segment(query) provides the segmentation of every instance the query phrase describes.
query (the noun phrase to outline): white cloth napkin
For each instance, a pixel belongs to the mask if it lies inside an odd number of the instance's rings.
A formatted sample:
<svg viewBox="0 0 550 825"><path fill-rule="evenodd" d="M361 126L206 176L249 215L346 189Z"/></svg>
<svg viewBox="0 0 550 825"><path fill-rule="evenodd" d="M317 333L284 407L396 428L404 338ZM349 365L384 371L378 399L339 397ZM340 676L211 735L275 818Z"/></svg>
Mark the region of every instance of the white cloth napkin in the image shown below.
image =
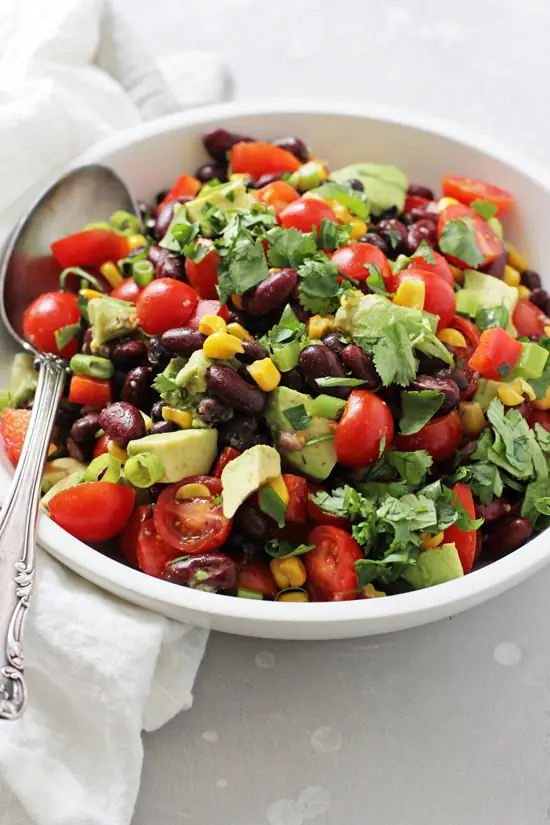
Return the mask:
<svg viewBox="0 0 550 825"><path fill-rule="evenodd" d="M207 633L123 603L73 575L39 549L37 563L37 579L25 635L26 670L30 699L26 714L19 722L0 722L0 773L6 785L0 791L0 810L8 808L11 789L31 818L40 825L129 825L138 791L142 759L141 730L154 730L191 704L193 682L206 645ZM214 55L189 51L154 60L112 0L0 0L0 162L3 176L0 191L0 218L4 231L13 216L13 204L23 199L26 191L99 139L140 122L193 105L219 100L228 86L225 73Z"/></svg>

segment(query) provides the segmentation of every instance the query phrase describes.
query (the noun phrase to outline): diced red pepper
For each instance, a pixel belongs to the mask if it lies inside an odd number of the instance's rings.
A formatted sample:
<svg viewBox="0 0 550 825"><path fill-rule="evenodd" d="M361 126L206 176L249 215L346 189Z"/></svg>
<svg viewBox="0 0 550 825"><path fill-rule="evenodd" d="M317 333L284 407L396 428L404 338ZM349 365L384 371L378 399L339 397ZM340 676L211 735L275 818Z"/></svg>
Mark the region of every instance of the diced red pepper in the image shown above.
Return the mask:
<svg viewBox="0 0 550 825"><path fill-rule="evenodd" d="M93 459L101 455L109 452L108 445L109 447L109 440L105 432L96 440L94 447L93 454Z"/></svg>
<svg viewBox="0 0 550 825"><path fill-rule="evenodd" d="M522 351L522 344L503 329L498 327L482 332L479 343L468 363L470 368L480 373L483 377L497 381L507 377L516 364Z"/></svg>
<svg viewBox="0 0 550 825"><path fill-rule="evenodd" d="M183 196L190 196L192 197L197 194L202 184L197 178L187 174L181 174L174 185L166 195L157 208L157 215L165 205L169 202Z"/></svg>
<svg viewBox="0 0 550 825"><path fill-rule="evenodd" d="M80 375L74 375L71 379L69 393L69 402L78 404L87 405L100 409L111 402L111 386L109 380L102 380Z"/></svg>
<svg viewBox="0 0 550 825"><path fill-rule="evenodd" d="M0 423L0 430L4 443L6 453L11 463L16 466L19 460L23 447L30 421L31 415L31 410L23 409L14 409L6 408L1 412ZM55 444L50 444L49 453L55 452L56 448Z"/></svg>
<svg viewBox="0 0 550 825"><path fill-rule="evenodd" d="M55 241L51 245L51 252L61 267L82 266L99 266L108 261L115 261L123 258L129 253L129 245L126 237L106 229L96 228L69 235Z"/></svg>
<svg viewBox="0 0 550 825"><path fill-rule="evenodd" d="M242 173L249 174L254 180L265 174L277 174L296 171L301 165L297 157L290 152L266 142L251 141L237 143L230 149L230 161L232 173Z"/></svg>
<svg viewBox="0 0 550 825"><path fill-rule="evenodd" d="M470 572L474 563L476 547L477 530L464 531L460 530L453 524L444 531L444 543L454 543L458 553L465 574ZM472 494L468 485L463 483L456 483L452 489L459 501L472 519L476 519L475 508Z"/></svg>
<svg viewBox="0 0 550 825"><path fill-rule="evenodd" d="M227 465L231 461L239 456L240 452L231 447L225 447L219 455L213 468L212 475L217 478L221 478L222 471Z"/></svg>
<svg viewBox="0 0 550 825"><path fill-rule="evenodd" d="M285 517L285 521L289 523L294 523L303 524L307 521L308 489L307 482L305 478L291 474L283 474L283 478L289 494L289 501L286 510Z"/></svg>
<svg viewBox="0 0 550 825"><path fill-rule="evenodd" d="M218 315L227 322L229 321L229 312L226 304L222 307L219 301L215 300L203 300L198 302L194 314L187 322L186 326L198 329L200 321L205 315Z"/></svg>

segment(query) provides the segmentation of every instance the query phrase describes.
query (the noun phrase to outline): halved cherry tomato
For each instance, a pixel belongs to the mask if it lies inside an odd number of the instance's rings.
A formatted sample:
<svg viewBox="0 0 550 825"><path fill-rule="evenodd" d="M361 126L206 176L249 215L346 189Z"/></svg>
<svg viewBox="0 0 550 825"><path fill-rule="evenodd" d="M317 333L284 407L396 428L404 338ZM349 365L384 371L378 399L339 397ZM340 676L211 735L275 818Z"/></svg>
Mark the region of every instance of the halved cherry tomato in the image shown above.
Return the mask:
<svg viewBox="0 0 550 825"><path fill-rule="evenodd" d="M534 428L535 424L540 424L546 431L550 432L550 412L539 410L533 409L529 415L528 422L530 427Z"/></svg>
<svg viewBox="0 0 550 825"><path fill-rule="evenodd" d="M266 142L252 141L248 142L242 142L234 144L230 151L230 164L232 173L247 173L254 179L258 179L265 174L276 174L286 172L294 172L301 166L300 161L290 152Z"/></svg>
<svg viewBox="0 0 550 825"><path fill-rule="evenodd" d="M126 301L130 303L136 303L138 297L142 288L130 277L123 280L118 286L114 288L110 294L110 297Z"/></svg>
<svg viewBox="0 0 550 825"><path fill-rule="evenodd" d="M240 566L238 574L238 588L243 588L257 592L268 598L273 598L276 596L278 589L272 574L269 568L265 563L258 561L245 562Z"/></svg>
<svg viewBox="0 0 550 825"><path fill-rule="evenodd" d="M197 293L189 285L171 278L162 278L154 280L143 289L137 299L137 315L139 324L145 333L149 335L161 334L169 329L184 326L193 314L198 301Z"/></svg>
<svg viewBox="0 0 550 825"><path fill-rule="evenodd" d="M436 263L430 263L424 255L413 256L405 271L420 269L418 270L434 272L441 277L448 283L450 287L454 289L454 277L447 261L444 256L432 249L432 254Z"/></svg>
<svg viewBox="0 0 550 825"><path fill-rule="evenodd" d="M190 258L186 258L185 263L185 272L188 280L201 299L215 299L217 296L216 286L218 282L217 263L220 259L213 247L200 262L193 262ZM212 243L208 241L209 246Z"/></svg>
<svg viewBox="0 0 550 825"><path fill-rule="evenodd" d="M311 232L314 226L319 231L323 220L328 220L337 223L339 222L336 216L330 207L323 201L317 198L300 198L289 205L279 214L279 223L286 229L294 227L302 232L307 233Z"/></svg>
<svg viewBox="0 0 550 825"><path fill-rule="evenodd" d="M536 306L530 300L520 300L516 305L512 316L512 320L519 337L528 337L544 335L544 329L550 322L547 316Z"/></svg>
<svg viewBox="0 0 550 825"><path fill-rule="evenodd" d="M116 261L127 256L129 249L127 237L113 232L107 229L95 228L69 235L55 241L51 245L51 252L61 267L82 266L99 266L108 261Z"/></svg>
<svg viewBox="0 0 550 825"><path fill-rule="evenodd" d="M399 450L413 452L419 450L426 450L435 461L442 461L453 455L458 448L462 435L462 429L458 412L455 410L445 416L441 416L433 419L418 432L411 435L399 435L395 437L394 446Z"/></svg>
<svg viewBox="0 0 550 825"><path fill-rule="evenodd" d="M187 174L181 174L174 185L166 195L157 208L157 215L164 206L172 200L187 195L192 197L197 194L202 184L197 178Z"/></svg>
<svg viewBox="0 0 550 825"><path fill-rule="evenodd" d="M460 530L453 524L445 530L443 542L448 543L454 543L461 561L464 574L470 573L474 562L476 548L477 530L464 531ZM468 485L463 483L456 483L452 488L457 498L472 519L476 519L474 500L470 489Z"/></svg>
<svg viewBox="0 0 550 825"><path fill-rule="evenodd" d="M70 384L68 400L72 403L86 405L100 409L111 402L111 386L109 380L103 380L81 375L73 375Z"/></svg>
<svg viewBox="0 0 550 825"><path fill-rule="evenodd" d="M289 501L286 510L285 517L285 521L289 523L305 524L307 520L307 513L308 491L307 482L305 478L291 474L283 474L283 478L289 494Z"/></svg>
<svg viewBox="0 0 550 825"><path fill-rule="evenodd" d="M450 327L460 331L464 336L466 338L468 347L474 350L479 344L481 333L479 329L474 322L460 315L455 315L450 324Z"/></svg>
<svg viewBox="0 0 550 825"><path fill-rule="evenodd" d="M287 206L300 198L299 192L287 182L280 180L268 184L256 191L256 198L263 203L274 208L277 217Z"/></svg>
<svg viewBox="0 0 550 825"><path fill-rule="evenodd" d="M337 265L340 272L347 276L360 281L366 280L371 274L367 266L371 264L377 267L384 279L391 277L392 271L388 260L382 251L372 244L359 242L342 247L335 251L332 257L332 261Z"/></svg>
<svg viewBox="0 0 550 825"><path fill-rule="evenodd" d="M456 309L456 300L453 288L439 275L434 272L417 269L406 269L389 280L391 292L396 292L400 284L408 280L420 280L424 282L425 288L424 310L439 317L438 330L448 327L455 315Z"/></svg>
<svg viewBox="0 0 550 825"><path fill-rule="evenodd" d="M142 524L138 537L137 546L137 560L139 569L146 574L160 578L165 570L166 564L178 557L181 554L171 546L164 542L157 532L155 526L153 518L150 518Z"/></svg>
<svg viewBox="0 0 550 825"><path fill-rule="evenodd" d="M135 501L135 491L128 486L107 482L99 481L79 484L61 491L51 499L48 506L52 520L72 535L84 542L103 542L109 540L122 531L129 519L133 510Z"/></svg>
<svg viewBox="0 0 550 825"><path fill-rule="evenodd" d="M197 303L194 313L188 320L185 325L193 328L198 329L200 321L205 315L218 315L227 322L229 321L229 311L226 305L222 306L218 300L202 300Z"/></svg>
<svg viewBox="0 0 550 825"><path fill-rule="evenodd" d="M363 557L363 553L358 543L349 533L337 527L321 525L314 528L308 538L308 543L314 545L313 549L304 555L303 559L308 575L307 588L312 601L336 601L353 600L357 598L358 582L354 563Z"/></svg>
<svg viewBox="0 0 550 825"><path fill-rule="evenodd" d="M231 447L225 447L219 455L213 468L212 475L217 478L221 478L222 471L226 467L228 463L236 458L240 455L240 452Z"/></svg>
<svg viewBox="0 0 550 825"><path fill-rule="evenodd" d="M232 520L224 517L222 503L215 503L215 497L221 496L222 486L220 479L208 476L193 476L170 485L161 492L154 513L155 527L160 537L182 555L193 554L222 547L227 538L231 528ZM176 495L180 487L192 483L199 483L207 487L211 494L211 497L197 497L190 499L179 500Z"/></svg>
<svg viewBox="0 0 550 825"><path fill-rule="evenodd" d="M478 346L468 361L470 368L480 373L483 377L497 381L507 377L517 362L522 352L522 344L499 326L482 332Z"/></svg>
<svg viewBox="0 0 550 825"><path fill-rule="evenodd" d="M351 531L351 522L346 518L329 513L323 509L312 500L313 495L320 492L325 492L321 486L309 484L309 491L307 507L308 518L316 525L330 525L339 527L345 530Z"/></svg>
<svg viewBox="0 0 550 825"><path fill-rule="evenodd" d="M2 436L6 453L11 463L16 466L19 460L23 447L31 417L31 410L5 408L0 415L0 432ZM48 454L55 452L56 448L54 444L50 444Z"/></svg>
<svg viewBox="0 0 550 825"><path fill-rule="evenodd" d="M367 466L377 460L384 452L388 450L394 435L394 422L389 408L383 400L372 392L358 389L352 391L348 399L342 416L337 426L335 436L335 446L339 464L350 467Z"/></svg>
<svg viewBox="0 0 550 825"><path fill-rule="evenodd" d="M477 200L487 201L493 203L497 208L497 215L507 211L515 201L513 195L507 190L495 186L482 180L465 177L449 175L444 175L442 183L443 196L454 198L463 204L468 205Z"/></svg>
<svg viewBox="0 0 550 825"><path fill-rule="evenodd" d="M118 547L123 557L134 567L138 567L138 540L142 525L148 520L152 518L152 509L151 505L139 505L134 511L125 527L121 533L118 540Z"/></svg>
<svg viewBox="0 0 550 825"><path fill-rule="evenodd" d="M108 453L108 446L110 441L104 432L96 441L94 446L93 455L93 459L103 454Z"/></svg>
<svg viewBox="0 0 550 825"><path fill-rule="evenodd" d="M438 241L441 241L441 236L444 228L449 221L470 218L475 237L475 242L484 260L479 266L485 266L504 253L504 246L502 241L487 222L474 210L469 207L459 203L450 205L440 214L438 222ZM468 266L467 262L449 254L445 254L447 259L460 266Z"/></svg>
<svg viewBox="0 0 550 825"><path fill-rule="evenodd" d="M23 328L26 339L39 351L59 354L66 358L72 357L78 350L78 343L76 339L71 340L60 352L58 348L55 337L55 332L66 326L76 324L80 321L80 312L77 305L77 299L74 294L59 291L44 293L34 300L24 312Z"/></svg>

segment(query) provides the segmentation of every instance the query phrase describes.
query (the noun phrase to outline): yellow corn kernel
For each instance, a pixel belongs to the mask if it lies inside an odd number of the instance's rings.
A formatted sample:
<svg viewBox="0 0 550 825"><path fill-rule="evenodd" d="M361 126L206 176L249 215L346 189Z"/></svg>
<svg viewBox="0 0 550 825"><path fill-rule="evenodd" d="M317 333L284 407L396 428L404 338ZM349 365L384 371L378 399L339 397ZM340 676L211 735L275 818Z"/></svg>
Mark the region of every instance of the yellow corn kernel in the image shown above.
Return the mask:
<svg viewBox="0 0 550 825"><path fill-rule="evenodd" d="M513 386L516 391L528 397L532 401L536 400L536 394L531 385L531 384L524 379L519 377L510 382L510 385Z"/></svg>
<svg viewBox="0 0 550 825"><path fill-rule="evenodd" d="M437 212L442 213L447 207L459 203L456 199L449 197L443 197L438 201L437 206Z"/></svg>
<svg viewBox="0 0 550 825"><path fill-rule="evenodd" d="M284 602L305 603L309 602L309 598L306 592L299 590L294 590L281 593L277 598L277 601Z"/></svg>
<svg viewBox="0 0 550 825"><path fill-rule="evenodd" d="M181 500L187 500L197 498L212 498L211 493L206 485L199 483L191 483L180 486L176 493L176 499Z"/></svg>
<svg viewBox="0 0 550 825"><path fill-rule="evenodd" d="M517 287L518 293L518 300L528 300L531 294L531 290L523 284L521 284Z"/></svg>
<svg viewBox="0 0 550 825"><path fill-rule="evenodd" d="M123 278L118 268L114 262L110 261L103 264L99 267L100 272L113 289L122 283Z"/></svg>
<svg viewBox="0 0 550 825"><path fill-rule="evenodd" d="M533 401L533 405L536 409L541 410L546 410L550 409L550 387L549 387L544 397L544 398Z"/></svg>
<svg viewBox="0 0 550 825"><path fill-rule="evenodd" d="M265 392L270 392L276 388L280 382L281 374L273 362L269 357L253 362L247 369L249 373L260 388Z"/></svg>
<svg viewBox="0 0 550 825"><path fill-rule="evenodd" d="M282 475L278 475L269 481L265 486L271 487L283 502L287 506L289 502L289 496L288 489L285 483L284 479Z"/></svg>
<svg viewBox="0 0 550 825"><path fill-rule="evenodd" d="M204 315L199 322L199 331L203 334L208 336L214 333L222 333L226 332L226 323L224 319L218 315Z"/></svg>
<svg viewBox="0 0 550 825"><path fill-rule="evenodd" d="M459 404L459 414L463 431L465 435L474 437L480 434L485 427L486 421L481 405L477 402L464 401Z"/></svg>
<svg viewBox="0 0 550 825"><path fill-rule="evenodd" d="M459 284L463 284L465 279L464 270L459 267L452 264L449 264L455 283Z"/></svg>
<svg viewBox="0 0 550 825"><path fill-rule="evenodd" d="M241 340L249 341L253 340L253 336L239 323L234 322L227 325L227 330L226 330L229 334L234 336Z"/></svg>
<svg viewBox="0 0 550 825"><path fill-rule="evenodd" d="M140 413L144 421L146 431L150 430L153 424L151 417L144 412L140 410Z"/></svg>
<svg viewBox="0 0 550 825"><path fill-rule="evenodd" d="M550 337L550 325L546 325L545 324L544 329L545 336Z"/></svg>
<svg viewBox="0 0 550 825"><path fill-rule="evenodd" d="M457 347L465 347L467 344L465 337L461 332L452 328L445 328L436 334L438 338L442 343Z"/></svg>
<svg viewBox="0 0 550 825"><path fill-rule="evenodd" d="M323 200L329 205L336 217L344 223L348 224L352 221L354 217L350 211L343 204L339 203L336 199L332 199L328 198Z"/></svg>
<svg viewBox="0 0 550 825"><path fill-rule="evenodd" d="M523 272L529 268L528 262L524 255L521 254L512 243L506 241L507 262L510 266L521 272Z"/></svg>
<svg viewBox="0 0 550 825"><path fill-rule="evenodd" d="M308 335L310 339L319 339L323 337L328 333L334 329L334 316L328 316L314 315L309 319L308 326Z"/></svg>
<svg viewBox="0 0 550 825"><path fill-rule="evenodd" d="M524 396L511 384L501 384L497 390L498 396L504 405L508 407L516 406L524 402Z"/></svg>
<svg viewBox="0 0 550 825"><path fill-rule="evenodd" d="M113 440L109 440L108 445L108 452L114 457L120 460L123 465L127 461L128 456L126 451L118 446Z"/></svg>
<svg viewBox="0 0 550 825"><path fill-rule="evenodd" d="M189 429L192 425L192 417L191 413L185 410L180 410L168 406L162 407L162 416L165 421L174 423L182 429Z"/></svg>
<svg viewBox="0 0 550 825"><path fill-rule="evenodd" d="M514 287L519 287L521 278L519 271L510 265L506 265L503 278L504 282L509 286Z"/></svg>
<svg viewBox="0 0 550 825"><path fill-rule="evenodd" d="M372 583L369 584L362 588L363 597L369 599L374 598L378 598L383 597L387 595L385 592L376 590L376 589Z"/></svg>
<svg viewBox="0 0 550 825"><path fill-rule="evenodd" d="M393 300L396 305L423 310L424 305L425 295L425 283L420 280L405 278L399 286Z"/></svg>
<svg viewBox="0 0 550 825"><path fill-rule="evenodd" d="M359 240L367 231L367 225L365 221L359 218L355 217L350 220L349 224L351 228L350 236L350 240Z"/></svg>
<svg viewBox="0 0 550 825"><path fill-rule="evenodd" d="M145 245L146 241L143 235L139 234L132 235L128 236L127 235L127 239L129 250L130 251Z"/></svg>
<svg viewBox="0 0 550 825"><path fill-rule="evenodd" d="M424 550L435 548L441 545L443 541L444 537L444 532L442 531L434 535L425 533L421 534L422 541L421 545L421 549Z"/></svg>
<svg viewBox="0 0 550 825"><path fill-rule="evenodd" d="M244 352L241 340L235 336L231 335L226 332L216 332L207 337L203 345L203 351L206 356L213 359L225 359L232 358L235 354Z"/></svg>
<svg viewBox="0 0 550 825"><path fill-rule="evenodd" d="M280 559L272 559L269 564L270 569L278 587L281 589L292 587L302 587L307 579L307 573L304 565L300 558L294 556Z"/></svg>
<svg viewBox="0 0 550 825"><path fill-rule="evenodd" d="M102 297L103 293L93 289L86 289L88 288L79 290L79 295L87 300L91 300L95 298Z"/></svg>
<svg viewBox="0 0 550 825"><path fill-rule="evenodd" d="M231 296L231 300L235 308L239 310L243 310L243 307L242 302L240 298L237 294L232 294Z"/></svg>

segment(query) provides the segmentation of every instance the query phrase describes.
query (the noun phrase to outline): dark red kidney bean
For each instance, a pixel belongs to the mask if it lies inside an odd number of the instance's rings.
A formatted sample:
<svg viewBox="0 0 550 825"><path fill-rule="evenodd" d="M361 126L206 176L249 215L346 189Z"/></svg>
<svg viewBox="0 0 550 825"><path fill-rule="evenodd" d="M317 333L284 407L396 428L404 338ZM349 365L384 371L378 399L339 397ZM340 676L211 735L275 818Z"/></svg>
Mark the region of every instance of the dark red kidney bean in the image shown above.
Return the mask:
<svg viewBox="0 0 550 825"><path fill-rule="evenodd" d="M390 257L395 256L407 248L407 241L408 233L407 228L399 219L393 218L380 221L377 226L377 232L386 242L389 252Z"/></svg>
<svg viewBox="0 0 550 825"><path fill-rule="evenodd" d="M74 442L80 443L94 440L99 427L99 412L91 412L82 417L77 419L72 425L70 431L70 436Z"/></svg>
<svg viewBox="0 0 550 825"><path fill-rule="evenodd" d="M535 271L528 269L521 272L521 283L531 290L534 290L542 286L540 275Z"/></svg>
<svg viewBox="0 0 550 825"><path fill-rule="evenodd" d="M533 412L533 406L532 402L528 399L527 399L513 409L517 410L524 419L529 422L529 420Z"/></svg>
<svg viewBox="0 0 550 825"><path fill-rule="evenodd" d="M534 304L539 308L545 311L549 300L549 294L545 289L541 287L537 287L531 291L531 295L529 297L530 302Z"/></svg>
<svg viewBox="0 0 550 825"><path fill-rule="evenodd" d="M257 360L265 359L268 355L267 351L263 345L256 341L249 341L243 340L242 344L244 352L236 355L237 359L246 364L250 364Z"/></svg>
<svg viewBox="0 0 550 825"><path fill-rule="evenodd" d="M185 195L169 201L161 208L156 217L154 236L159 241L163 238L167 231L174 215L175 204L182 204L192 200L191 196Z"/></svg>
<svg viewBox="0 0 550 825"><path fill-rule="evenodd" d="M341 398L347 398L351 391L351 387L319 387L315 379L325 377L345 377L345 371L342 363L337 355L329 348L323 345L309 345L302 350L299 361L300 368L311 390L316 394L322 393Z"/></svg>
<svg viewBox="0 0 550 825"><path fill-rule="evenodd" d="M251 188L259 189L263 187L276 181L281 180L281 174L274 174L265 174L260 177L251 183Z"/></svg>
<svg viewBox="0 0 550 825"><path fill-rule="evenodd" d="M148 400L150 388L153 378L153 372L150 366L139 366L130 370L127 375L121 394L121 400L129 403L140 409L145 409L149 407Z"/></svg>
<svg viewBox="0 0 550 825"><path fill-rule="evenodd" d="M242 533L251 538L260 541L265 539L270 531L267 520L262 513L250 504L244 503L237 511L234 518L234 524Z"/></svg>
<svg viewBox="0 0 550 825"><path fill-rule="evenodd" d="M414 196L423 197L430 201L434 200L434 195L433 191L429 188L423 185L417 184L410 184L407 191L407 195Z"/></svg>
<svg viewBox="0 0 550 825"><path fill-rule="evenodd" d="M357 191L364 191L364 185L361 180L354 178L350 179L348 179L345 183L351 188Z"/></svg>
<svg viewBox="0 0 550 825"><path fill-rule="evenodd" d="M127 339L123 340L114 341L111 346L111 359L116 366L121 368L135 366L147 358L147 348L144 342L136 340Z"/></svg>
<svg viewBox="0 0 550 825"><path fill-rule="evenodd" d="M469 381L468 377L464 371L458 368L451 368L447 369L440 369L435 373L434 378L446 380L450 379L457 384L458 388L462 392L468 388Z"/></svg>
<svg viewBox="0 0 550 825"><path fill-rule="evenodd" d="M437 226L433 221L424 219L414 223L408 228L405 249L407 254L411 255L415 252L422 241L425 241L429 246L434 247L437 242Z"/></svg>
<svg viewBox="0 0 550 825"><path fill-rule="evenodd" d="M293 367L292 369L281 373L281 385L285 386L298 392L307 392L307 387L304 379L300 371Z"/></svg>
<svg viewBox="0 0 550 825"><path fill-rule="evenodd" d="M175 328L168 330L159 337L162 345L168 352L183 356L188 357L198 350L202 349L206 336L193 328L181 327L183 328Z"/></svg>
<svg viewBox="0 0 550 825"><path fill-rule="evenodd" d="M373 389L379 386L381 382L373 363L372 358L357 345L347 345L340 351L339 356L345 367L352 372L353 376L365 380L365 383L362 388L365 389Z"/></svg>
<svg viewBox="0 0 550 825"><path fill-rule="evenodd" d="M226 130L222 128L218 128L210 131L204 135L202 140L205 148L209 155L216 161L224 163L226 159L226 154L236 143L245 142L251 142L253 138Z"/></svg>
<svg viewBox="0 0 550 825"><path fill-rule="evenodd" d="M532 533L532 523L527 519L509 515L497 521L495 525L489 528L484 538L483 550L493 558L500 558L507 555L517 549L526 542Z"/></svg>
<svg viewBox="0 0 550 825"><path fill-rule="evenodd" d="M241 300L244 311L252 315L265 315L278 307L287 300L297 286L298 280L297 272L293 269L285 268L272 273L260 284L242 295Z"/></svg>
<svg viewBox="0 0 550 825"><path fill-rule="evenodd" d="M389 252L388 244L386 242L380 235L375 232L369 231L358 240L363 243L367 243L371 244L375 246L387 256L388 256Z"/></svg>
<svg viewBox="0 0 550 825"><path fill-rule="evenodd" d="M170 361L171 355L164 347L158 337L155 337L150 340L149 344L148 361L153 370L156 372L163 371Z"/></svg>
<svg viewBox="0 0 550 825"><path fill-rule="evenodd" d="M300 138L293 136L289 136L287 137L283 137L272 141L272 144L281 148L295 155L302 163L306 163L309 158L309 152L304 142Z"/></svg>
<svg viewBox="0 0 550 825"><path fill-rule="evenodd" d="M206 183L214 179L216 179L223 183L227 178L227 166L220 164L216 164L206 163L199 167L194 175L203 183Z"/></svg>
<svg viewBox="0 0 550 825"><path fill-rule="evenodd" d="M251 385L229 366L220 364L214 364L209 368L207 376L207 385L211 392L223 401L234 408L248 413L261 413L266 405L267 395L257 387Z"/></svg>
<svg viewBox="0 0 550 825"><path fill-rule="evenodd" d="M159 422L164 420L162 414L162 409L166 406L165 401L159 400L152 405L150 413L151 417L154 422Z"/></svg>
<svg viewBox="0 0 550 825"><path fill-rule="evenodd" d="M147 434L161 434L166 433L173 432L179 429L175 423L168 421L161 420L154 422Z"/></svg>
<svg viewBox="0 0 550 825"><path fill-rule="evenodd" d="M93 442L76 443L71 437L67 437L66 444L67 451L70 457L86 465L91 459L93 447Z"/></svg>
<svg viewBox="0 0 550 825"><path fill-rule="evenodd" d="M149 247L147 254L147 258L155 267L158 262L160 262L161 258L165 257L167 250L157 245L154 244Z"/></svg>
<svg viewBox="0 0 550 825"><path fill-rule="evenodd" d="M416 391L422 391L427 390L441 392L445 396L443 404L437 411L436 415L445 415L457 407L460 400L460 391L458 386L455 381L449 378L437 378L427 375L418 375L416 379L410 385L411 390Z"/></svg>
<svg viewBox="0 0 550 825"><path fill-rule="evenodd" d="M92 331L91 327L87 327L85 331L83 336L82 347L82 352L86 354L91 354L91 347Z"/></svg>
<svg viewBox="0 0 550 825"><path fill-rule="evenodd" d="M172 278L180 281L185 279L185 274L183 259L169 254L162 257L155 266L155 278Z"/></svg>
<svg viewBox="0 0 550 825"><path fill-rule="evenodd" d="M476 503L475 508L476 517L484 519L485 523L490 523L496 521L509 513L511 506L504 498L494 498L493 501L488 504Z"/></svg>
<svg viewBox="0 0 550 825"><path fill-rule="evenodd" d="M507 261L507 256L506 252L503 252L494 260L489 264L481 268L481 272L482 271L495 277L502 280L504 276L505 269Z"/></svg>
<svg viewBox="0 0 550 825"><path fill-rule="evenodd" d="M111 404L104 408L99 415L99 425L105 432L108 438L114 441L120 448L125 449L130 441L144 437L146 433L145 424L139 409L132 404L123 401Z"/></svg>
<svg viewBox="0 0 550 825"><path fill-rule="evenodd" d="M310 315L301 305L298 300L291 299L289 302L292 310L296 316L299 322L307 324L309 321Z"/></svg>
<svg viewBox="0 0 550 825"><path fill-rule="evenodd" d="M193 589L204 590L211 592L225 592L235 590L237 585L238 565L233 559L221 553L211 551L181 558L167 564L163 574L163 578L173 583L179 584Z"/></svg>
<svg viewBox="0 0 550 825"><path fill-rule="evenodd" d="M198 416L207 423L217 426L228 421L233 417L233 408L215 398L205 397L199 403L197 411Z"/></svg>
<svg viewBox="0 0 550 825"><path fill-rule="evenodd" d="M155 202L155 206L158 207L163 200L164 200L167 195L169 190L160 190L160 191L156 193L154 200Z"/></svg>
<svg viewBox="0 0 550 825"><path fill-rule="evenodd" d="M323 344L328 347L337 354L340 354L345 347L346 347L346 343L342 339L341 335L337 332L333 332L327 334L321 339Z"/></svg>
<svg viewBox="0 0 550 825"><path fill-rule="evenodd" d="M235 416L232 420L220 426L219 431L219 447L230 446L241 452L248 448L252 445L260 424L260 421L257 415L244 414L240 414Z"/></svg>
<svg viewBox="0 0 550 825"><path fill-rule="evenodd" d="M435 202L429 202L431 203L421 205L413 208L406 215L408 223L414 223L421 220L429 220L437 224L438 220L437 206Z"/></svg>

